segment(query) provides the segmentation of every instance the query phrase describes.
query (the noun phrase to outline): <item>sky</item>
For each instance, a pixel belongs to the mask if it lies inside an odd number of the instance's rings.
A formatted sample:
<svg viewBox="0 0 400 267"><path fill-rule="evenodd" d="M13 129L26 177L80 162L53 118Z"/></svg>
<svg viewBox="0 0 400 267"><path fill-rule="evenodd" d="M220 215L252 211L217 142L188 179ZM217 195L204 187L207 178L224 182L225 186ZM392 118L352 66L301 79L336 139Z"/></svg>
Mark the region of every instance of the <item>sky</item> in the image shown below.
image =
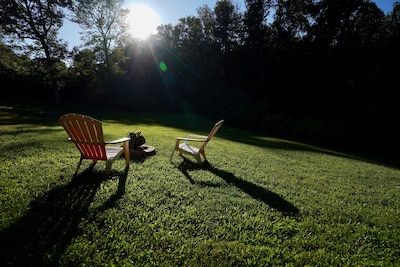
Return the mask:
<svg viewBox="0 0 400 267"><path fill-rule="evenodd" d="M164 24L169 24L176 25L179 19L190 15L197 16L197 12L196 9L204 5L208 5L213 10L217 1L218 0L145 0L125 0L124 8L128 8L135 4L140 4L145 5L153 11L158 18L159 25ZM63 27L61 28L59 37L68 42L70 50L73 46L78 46L81 44L79 31L82 31L77 24L65 21ZM374 0L378 7L386 14L393 10L393 3L400 0ZM232 0L233 3L237 3L242 13L245 9L244 0Z"/></svg>

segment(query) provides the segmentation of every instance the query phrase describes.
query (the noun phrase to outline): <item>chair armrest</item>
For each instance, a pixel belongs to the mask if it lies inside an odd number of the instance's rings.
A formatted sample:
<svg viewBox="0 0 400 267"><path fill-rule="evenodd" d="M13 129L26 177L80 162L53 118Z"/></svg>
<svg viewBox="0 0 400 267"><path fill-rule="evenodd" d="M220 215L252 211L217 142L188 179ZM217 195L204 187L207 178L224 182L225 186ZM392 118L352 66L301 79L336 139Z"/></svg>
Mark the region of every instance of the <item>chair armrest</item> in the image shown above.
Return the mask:
<svg viewBox="0 0 400 267"><path fill-rule="evenodd" d="M203 142L207 139L202 139L188 138L184 138L178 137L177 140L184 141L192 141Z"/></svg>
<svg viewBox="0 0 400 267"><path fill-rule="evenodd" d="M185 137L188 138L203 139L207 139L208 137L209 136L199 135L193 134L189 134Z"/></svg>
<svg viewBox="0 0 400 267"><path fill-rule="evenodd" d="M108 144L113 144L122 143L130 140L130 138L128 137L123 137L125 138L121 138L113 141L107 142L104 143Z"/></svg>

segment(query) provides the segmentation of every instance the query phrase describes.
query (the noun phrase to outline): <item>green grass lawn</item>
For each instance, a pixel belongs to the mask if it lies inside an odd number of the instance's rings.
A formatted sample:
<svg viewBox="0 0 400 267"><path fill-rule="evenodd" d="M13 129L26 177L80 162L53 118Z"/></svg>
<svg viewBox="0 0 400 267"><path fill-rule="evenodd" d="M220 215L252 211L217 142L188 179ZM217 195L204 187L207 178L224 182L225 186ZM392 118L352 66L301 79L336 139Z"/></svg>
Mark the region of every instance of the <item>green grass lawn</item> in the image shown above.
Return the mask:
<svg viewBox="0 0 400 267"><path fill-rule="evenodd" d="M0 266L400 266L399 252L400 242L400 169L371 162L345 154L308 145L259 135L234 128L227 121L206 148L209 163L198 166L189 156L185 159L175 155L171 164L169 157L176 138L190 132L206 135L215 122L192 114L141 114L66 107L48 108L1 104L0 112ZM79 152L72 143L68 142L66 133L57 121L58 116L68 112L84 113L102 121L106 139L111 140L126 136L131 131L141 131L148 144L157 148L157 153L149 157L132 159L128 173L124 172L125 163L122 159L113 164L111 177L104 178L105 162L98 162L92 170L89 161L84 161L77 176L72 176L79 158Z"/></svg>

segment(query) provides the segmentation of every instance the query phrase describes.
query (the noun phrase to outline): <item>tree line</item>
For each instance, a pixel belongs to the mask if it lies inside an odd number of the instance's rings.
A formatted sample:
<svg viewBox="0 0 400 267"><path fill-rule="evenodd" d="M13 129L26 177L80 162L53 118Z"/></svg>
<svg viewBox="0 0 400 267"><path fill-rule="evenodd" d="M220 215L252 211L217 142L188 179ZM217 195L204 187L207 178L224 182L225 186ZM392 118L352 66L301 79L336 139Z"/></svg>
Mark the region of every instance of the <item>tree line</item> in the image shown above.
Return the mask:
<svg viewBox="0 0 400 267"><path fill-rule="evenodd" d="M1 48L0 82L13 86L2 86L3 94L42 99L57 103L77 102L135 111L184 112L196 112L216 119L223 118L234 125L270 134L344 148L350 148L372 153L388 153L387 149L399 149L397 138L400 132L397 116L399 96L398 86L400 31L400 3L396 1L391 12L385 14L371 0L245 0L244 12L231 0L218 0L213 8L206 5L197 7L197 16L182 17L177 24L159 25L157 34L144 41L132 38L127 31L126 18L129 11L123 8L123 0L0 0ZM65 41L58 39L58 33L66 18L76 23L83 29L82 38L83 46L68 50Z"/></svg>

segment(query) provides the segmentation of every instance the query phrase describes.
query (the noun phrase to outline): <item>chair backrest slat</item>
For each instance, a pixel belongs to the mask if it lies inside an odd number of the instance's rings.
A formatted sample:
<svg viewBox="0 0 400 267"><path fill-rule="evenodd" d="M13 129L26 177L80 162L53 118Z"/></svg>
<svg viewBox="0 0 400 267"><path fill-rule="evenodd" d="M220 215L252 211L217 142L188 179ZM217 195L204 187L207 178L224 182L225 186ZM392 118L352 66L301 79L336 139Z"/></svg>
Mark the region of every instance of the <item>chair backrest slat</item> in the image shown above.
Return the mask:
<svg viewBox="0 0 400 267"><path fill-rule="evenodd" d="M202 145L200 148L200 150L204 150L204 149L208 143L217 132L220 128L222 125L224 121L225 120L220 120L220 121L216 123L210 132L206 140Z"/></svg>
<svg viewBox="0 0 400 267"><path fill-rule="evenodd" d="M84 158L93 159L106 159L105 146L101 121L92 118L87 116L78 114L70 113L62 116L59 120L71 139L71 140L77 147L82 154Z"/></svg>

